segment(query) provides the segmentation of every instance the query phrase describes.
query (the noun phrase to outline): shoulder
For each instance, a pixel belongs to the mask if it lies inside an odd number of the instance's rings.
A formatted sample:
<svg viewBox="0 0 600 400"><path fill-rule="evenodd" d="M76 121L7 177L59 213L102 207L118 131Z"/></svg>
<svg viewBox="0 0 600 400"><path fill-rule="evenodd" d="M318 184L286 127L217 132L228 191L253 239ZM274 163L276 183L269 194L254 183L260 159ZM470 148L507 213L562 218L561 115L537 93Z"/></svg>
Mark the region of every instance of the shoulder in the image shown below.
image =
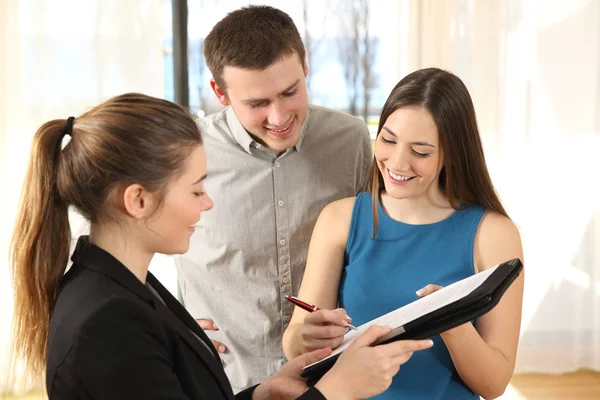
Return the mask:
<svg viewBox="0 0 600 400"><path fill-rule="evenodd" d="M320 218L334 223L337 221L348 219L351 217L352 211L357 197L353 196L337 200L330 203L322 210Z"/></svg>
<svg viewBox="0 0 600 400"><path fill-rule="evenodd" d="M111 338L128 335L132 332L136 332L140 329L145 330L149 328L153 330L157 329L158 325L156 319L152 314L152 309L150 305L144 304L142 300L138 300L126 297L115 296L101 302L82 322L80 329L79 336L87 339L94 338Z"/></svg>
<svg viewBox="0 0 600 400"><path fill-rule="evenodd" d="M520 235L518 228L510 218L495 212L488 211L483 215L476 234L475 241L475 258L476 268L480 271L488 268L513 258L523 258L523 253Z"/></svg>
<svg viewBox="0 0 600 400"><path fill-rule="evenodd" d="M208 137L219 136L223 134L227 134L230 130L227 120L227 113L228 109L227 107L222 110L216 113L212 114L202 117L196 118L196 123L201 132L204 137Z"/></svg>
<svg viewBox="0 0 600 400"><path fill-rule="evenodd" d="M348 130L347 134L362 136L368 135L368 129L366 123L358 117L339 111L320 106L310 105L309 110L311 123L322 124L326 124L328 128L333 127L337 127L336 132L343 130Z"/></svg>

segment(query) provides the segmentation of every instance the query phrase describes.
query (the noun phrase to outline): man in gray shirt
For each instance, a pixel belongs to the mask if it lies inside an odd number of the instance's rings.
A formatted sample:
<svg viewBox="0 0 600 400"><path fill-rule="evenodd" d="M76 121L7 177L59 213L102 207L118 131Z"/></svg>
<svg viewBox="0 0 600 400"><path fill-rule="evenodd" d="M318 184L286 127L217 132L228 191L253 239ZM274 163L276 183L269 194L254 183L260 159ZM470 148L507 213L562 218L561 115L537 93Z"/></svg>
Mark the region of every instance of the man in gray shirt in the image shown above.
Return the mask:
<svg viewBox="0 0 600 400"><path fill-rule="evenodd" d="M212 73L211 86L221 104L227 106L223 111L199 120L207 153L208 169L205 187L215 202L213 210L203 215L192 238L189 252L176 258L179 282L184 304L213 341L221 354L227 372L235 392L262 381L277 371L286 361L280 341L293 312L293 305L285 300L285 295L295 295L298 291L304 270L310 237L317 218L323 207L334 200L355 195L366 187L369 166L372 160L371 145L365 122L344 113L309 105L305 78L308 72L301 38L291 18L280 10L264 6L250 6L230 13L214 27L204 42L205 59Z"/></svg>

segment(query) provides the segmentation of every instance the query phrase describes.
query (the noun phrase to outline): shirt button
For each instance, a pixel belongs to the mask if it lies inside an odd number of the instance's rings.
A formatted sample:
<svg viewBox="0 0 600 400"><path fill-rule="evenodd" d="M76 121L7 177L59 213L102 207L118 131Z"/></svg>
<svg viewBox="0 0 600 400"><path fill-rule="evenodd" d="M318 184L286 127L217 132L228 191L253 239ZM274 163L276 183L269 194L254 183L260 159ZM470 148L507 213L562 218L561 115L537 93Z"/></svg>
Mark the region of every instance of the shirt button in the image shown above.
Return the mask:
<svg viewBox="0 0 600 400"><path fill-rule="evenodd" d="M285 284L289 283L289 278L286 276L285 275L282 279L282 282Z"/></svg>
<svg viewBox="0 0 600 400"><path fill-rule="evenodd" d="M276 161L275 164L276 167L280 167L280 162L278 161Z"/></svg>
<svg viewBox="0 0 600 400"><path fill-rule="evenodd" d="M284 321L287 322L289 322L291 318L290 317L289 315L285 315L284 317Z"/></svg>
<svg viewBox="0 0 600 400"><path fill-rule="evenodd" d="M284 202L281 200L279 200L277 204L280 206L283 206Z"/></svg>
<svg viewBox="0 0 600 400"><path fill-rule="evenodd" d="M285 245L286 241L283 239L282 239L279 241L280 245L283 245L281 246Z"/></svg>

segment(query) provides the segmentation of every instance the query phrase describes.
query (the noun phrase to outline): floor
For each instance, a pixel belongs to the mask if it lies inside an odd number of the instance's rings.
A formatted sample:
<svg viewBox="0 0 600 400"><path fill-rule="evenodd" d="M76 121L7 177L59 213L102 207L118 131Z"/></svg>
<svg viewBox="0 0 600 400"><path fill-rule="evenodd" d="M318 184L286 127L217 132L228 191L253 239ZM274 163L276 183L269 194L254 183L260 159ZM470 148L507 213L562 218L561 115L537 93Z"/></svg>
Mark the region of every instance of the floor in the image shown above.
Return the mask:
<svg viewBox="0 0 600 400"><path fill-rule="evenodd" d="M500 399L506 400L600 400L600 373L585 371L581 371L575 373L555 376L531 374L514 376L512 381L506 392ZM46 397L39 395L30 395L21 397L5 397L2 399L11 400L44 400Z"/></svg>

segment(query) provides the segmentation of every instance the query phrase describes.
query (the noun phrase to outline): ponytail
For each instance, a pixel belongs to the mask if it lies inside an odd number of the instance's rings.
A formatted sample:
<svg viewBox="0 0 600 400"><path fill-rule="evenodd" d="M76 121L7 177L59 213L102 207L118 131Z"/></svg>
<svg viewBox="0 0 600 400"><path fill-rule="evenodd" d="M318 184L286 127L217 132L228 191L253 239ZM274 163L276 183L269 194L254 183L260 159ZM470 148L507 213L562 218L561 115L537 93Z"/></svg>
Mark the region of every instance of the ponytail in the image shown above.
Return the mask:
<svg viewBox="0 0 600 400"><path fill-rule="evenodd" d="M45 366L50 320L61 279L65 271L68 260L70 244L70 230L68 216L68 205L59 196L57 186L61 146L65 131L65 120L53 120L45 124L36 132L32 144L27 172L23 184L16 222L10 246L10 266L14 290L13 339L10 358L12 367L18 359L24 359L26 368L37 378L42 376Z"/></svg>

